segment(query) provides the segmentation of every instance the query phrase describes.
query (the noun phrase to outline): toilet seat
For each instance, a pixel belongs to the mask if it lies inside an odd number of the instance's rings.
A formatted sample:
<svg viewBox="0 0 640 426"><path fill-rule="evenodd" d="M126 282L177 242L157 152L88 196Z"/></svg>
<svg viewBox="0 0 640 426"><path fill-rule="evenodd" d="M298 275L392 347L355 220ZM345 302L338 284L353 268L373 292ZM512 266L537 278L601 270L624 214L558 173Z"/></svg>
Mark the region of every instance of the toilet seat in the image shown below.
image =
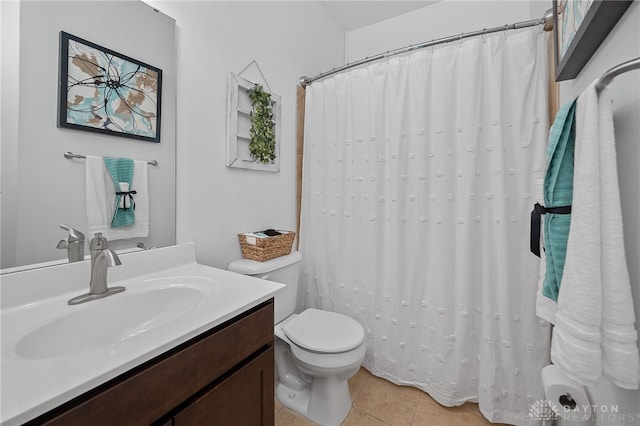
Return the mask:
<svg viewBox="0 0 640 426"><path fill-rule="evenodd" d="M364 329L358 322L342 314L309 308L285 324L282 329L287 338L295 345L304 350L324 354L334 354L347 352L359 347L364 342Z"/></svg>

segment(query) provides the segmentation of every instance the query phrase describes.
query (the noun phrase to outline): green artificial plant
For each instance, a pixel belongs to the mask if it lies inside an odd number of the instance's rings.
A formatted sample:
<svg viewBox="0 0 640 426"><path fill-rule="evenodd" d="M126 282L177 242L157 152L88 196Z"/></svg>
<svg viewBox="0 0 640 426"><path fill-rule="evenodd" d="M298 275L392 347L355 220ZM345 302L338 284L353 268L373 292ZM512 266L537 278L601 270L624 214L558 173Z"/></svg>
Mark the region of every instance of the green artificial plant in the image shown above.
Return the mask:
<svg viewBox="0 0 640 426"><path fill-rule="evenodd" d="M251 153L255 160L264 163L268 163L276 158L275 151L275 123L273 120L273 114L271 100L271 94L264 91L262 85L256 84L253 88L248 91L252 104L250 135L251 141L249 147Z"/></svg>

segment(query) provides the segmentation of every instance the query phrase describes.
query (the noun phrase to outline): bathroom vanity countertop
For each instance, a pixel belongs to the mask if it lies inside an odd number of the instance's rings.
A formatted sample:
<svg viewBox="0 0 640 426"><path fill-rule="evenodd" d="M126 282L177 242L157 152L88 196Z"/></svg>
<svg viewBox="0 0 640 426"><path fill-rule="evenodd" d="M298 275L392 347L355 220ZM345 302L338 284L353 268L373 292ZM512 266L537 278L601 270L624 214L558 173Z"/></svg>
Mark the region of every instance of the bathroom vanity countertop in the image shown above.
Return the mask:
<svg viewBox="0 0 640 426"><path fill-rule="evenodd" d="M274 282L263 280L197 264L195 260L195 247L191 243L121 256L123 266L128 264L124 271L115 273L123 267L109 268L110 286L122 285L128 288L125 292L79 305L69 306L66 302L73 297L88 291L88 261L2 276L1 425L21 424L42 414L149 360L271 298L282 285ZM198 298L191 297L191 307L160 321L159 325L149 321L137 326L134 331L107 344L93 342L70 354L64 354L64 346L56 342L61 349L42 356L31 354L20 341L35 331L83 310L102 309L110 303L112 308L118 302L135 307L135 303L144 303L145 293L160 286L179 287L183 284L198 289ZM65 293L50 297L58 281ZM89 335L93 324L85 324ZM127 272L132 278L121 279ZM157 265L162 265L167 269L157 270ZM102 318L108 324L113 318ZM67 281L80 281L71 286ZM31 293L40 297L29 296L31 283Z"/></svg>

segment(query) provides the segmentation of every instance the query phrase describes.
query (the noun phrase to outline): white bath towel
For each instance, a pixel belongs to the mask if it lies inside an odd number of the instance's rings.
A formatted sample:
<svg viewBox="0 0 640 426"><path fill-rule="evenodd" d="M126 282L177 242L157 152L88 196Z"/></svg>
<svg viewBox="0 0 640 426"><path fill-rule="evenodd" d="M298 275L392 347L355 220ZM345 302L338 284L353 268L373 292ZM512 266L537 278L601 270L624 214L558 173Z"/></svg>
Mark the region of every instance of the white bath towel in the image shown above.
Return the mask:
<svg viewBox="0 0 640 426"><path fill-rule="evenodd" d="M550 358L568 377L584 385L595 384L602 374L618 386L629 389L637 389L640 381L640 365L630 284L623 243L622 220L618 184L611 101L605 89L598 95L594 81L578 99L577 111L572 219L567 248L566 261L557 306Z"/></svg>
<svg viewBox="0 0 640 426"><path fill-rule="evenodd" d="M134 173L131 188L137 192L134 196L135 202L135 224L118 228L111 228L110 224L113 218L114 209L115 191L112 179L104 164L102 157L92 156L86 156L86 205L87 227L88 237L92 238L95 233L100 232L109 240L145 237L149 236L149 211L147 162L134 160Z"/></svg>

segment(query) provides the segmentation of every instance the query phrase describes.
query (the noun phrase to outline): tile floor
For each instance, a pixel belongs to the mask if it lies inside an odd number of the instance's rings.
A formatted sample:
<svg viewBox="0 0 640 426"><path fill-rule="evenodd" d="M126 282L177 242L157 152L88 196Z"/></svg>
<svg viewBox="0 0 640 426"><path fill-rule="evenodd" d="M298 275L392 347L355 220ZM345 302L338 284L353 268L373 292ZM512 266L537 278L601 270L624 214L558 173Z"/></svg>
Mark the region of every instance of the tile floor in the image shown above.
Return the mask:
<svg viewBox="0 0 640 426"><path fill-rule="evenodd" d="M442 406L433 400L429 395L418 389L406 386L399 386L370 374L366 369L362 368L349 382L349 386L353 403L352 409L341 426L384 426L388 425L399 426L481 426L497 425L491 423L482 416L476 403L468 403L460 407L447 408ZM276 399L275 408L275 426L314 426L314 423L283 406Z"/></svg>

